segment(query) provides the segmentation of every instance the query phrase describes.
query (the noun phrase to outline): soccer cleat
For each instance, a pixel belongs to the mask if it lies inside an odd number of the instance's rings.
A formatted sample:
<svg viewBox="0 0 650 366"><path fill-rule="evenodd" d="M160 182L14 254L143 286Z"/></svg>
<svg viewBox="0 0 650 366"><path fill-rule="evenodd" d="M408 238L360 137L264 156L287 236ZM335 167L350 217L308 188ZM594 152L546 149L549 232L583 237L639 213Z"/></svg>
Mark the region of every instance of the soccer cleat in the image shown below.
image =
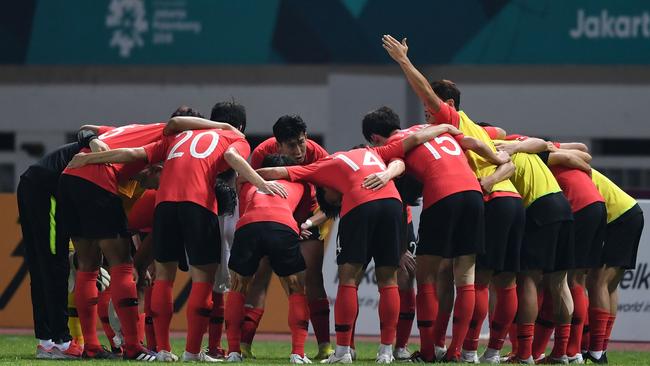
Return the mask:
<svg viewBox="0 0 650 366"><path fill-rule="evenodd" d="M94 347L89 347L85 346L82 355L82 359L116 359L119 357L114 354L103 347L96 348Z"/></svg>
<svg viewBox="0 0 650 366"><path fill-rule="evenodd" d="M58 345L54 346L51 351L52 355L52 359L81 359L83 351L83 347L78 344L75 340L71 340L68 346L65 350L61 350Z"/></svg>
<svg viewBox="0 0 650 366"><path fill-rule="evenodd" d="M510 357L505 363L512 364L524 364L535 365L535 361L532 356L530 356L526 359L519 359L518 357L514 356Z"/></svg>
<svg viewBox="0 0 650 366"><path fill-rule="evenodd" d="M537 364L569 364L569 360L567 356L565 355L562 356L558 358L549 356L550 357L545 357L536 361Z"/></svg>
<svg viewBox="0 0 650 366"><path fill-rule="evenodd" d="M353 360L352 361L352 357L350 353L347 353L340 357L333 353L326 359L320 362L329 364L336 363L351 364Z"/></svg>
<svg viewBox="0 0 650 366"><path fill-rule="evenodd" d="M479 363L479 359L478 354L476 350L473 351L461 350L461 354L460 361L464 363L470 363L477 364Z"/></svg>
<svg viewBox="0 0 650 366"><path fill-rule="evenodd" d="M327 359L330 355L334 353L334 349L329 342L325 343L322 343L318 345L318 354L313 358L316 360L322 360Z"/></svg>
<svg viewBox="0 0 650 366"><path fill-rule="evenodd" d="M585 357L585 361L588 360L595 364L607 364L608 362L607 358L606 353L603 352L600 358L597 358L592 355L591 352L587 352L586 354L583 354L583 357Z"/></svg>
<svg viewBox="0 0 650 366"><path fill-rule="evenodd" d="M190 353L186 351L185 350L182 356L182 361L185 362L223 362L223 360L213 358L205 353L204 351L201 351L197 354Z"/></svg>
<svg viewBox="0 0 650 366"><path fill-rule="evenodd" d="M353 361L357 359L357 353L355 349L354 348L350 348L350 352L351 358Z"/></svg>
<svg viewBox="0 0 650 366"><path fill-rule="evenodd" d="M290 357L290 363L293 364L311 364L312 362L306 355L300 356L302 355L295 354L291 354Z"/></svg>
<svg viewBox="0 0 650 366"><path fill-rule="evenodd" d="M417 363L428 363L436 361L434 360L436 359L428 360L423 358L421 352L419 351L414 351L408 361L404 361L406 362Z"/></svg>
<svg viewBox="0 0 650 366"><path fill-rule="evenodd" d="M581 353L578 353L577 355L571 356L568 357L569 363L578 364L584 364L584 360Z"/></svg>
<svg viewBox="0 0 650 366"><path fill-rule="evenodd" d="M389 364L396 360L392 354L393 353L380 353L382 354L378 354L376 358L376 363L379 364Z"/></svg>
<svg viewBox="0 0 650 366"><path fill-rule="evenodd" d="M403 347L405 348L396 348L393 353L394 358L399 362L409 362L410 358L411 358L412 354L408 349L409 348Z"/></svg>
<svg viewBox="0 0 650 366"><path fill-rule="evenodd" d="M442 360L446 354L447 352L447 348L443 346L444 347L435 346L434 350L435 352L435 358L438 360Z"/></svg>
<svg viewBox="0 0 650 366"><path fill-rule="evenodd" d="M254 353L252 351L252 344L242 343L240 344L241 354L243 358L252 359L256 359L256 357Z"/></svg>
<svg viewBox="0 0 650 366"><path fill-rule="evenodd" d="M512 352L510 352L504 356L501 356L500 359L500 363L506 363L511 359L516 357L516 354Z"/></svg>
<svg viewBox="0 0 650 366"><path fill-rule="evenodd" d="M225 357L225 352L223 348L216 348L218 349L210 350L206 350L206 354L213 358L225 360L226 356Z"/></svg>
<svg viewBox="0 0 650 366"><path fill-rule="evenodd" d="M243 355L237 352L232 352L230 353L229 353L225 360L227 362L242 362L243 360Z"/></svg>
<svg viewBox="0 0 650 366"><path fill-rule="evenodd" d="M156 361L165 362L175 362L179 360L179 357L169 351L164 350L160 350L156 355Z"/></svg>
<svg viewBox="0 0 650 366"><path fill-rule="evenodd" d="M37 344L36 357L38 359L51 359L54 357L53 356L52 352L55 347L49 348L49 349L39 344L38 346Z"/></svg>
<svg viewBox="0 0 650 366"><path fill-rule="evenodd" d="M499 354L497 354L493 356L488 356L484 353L479 359L479 363L493 364L497 364L501 363L501 359L502 359Z"/></svg>
<svg viewBox="0 0 650 366"><path fill-rule="evenodd" d="M115 347L111 346L111 351L114 355L118 357L122 357L123 355L123 351L122 347Z"/></svg>
<svg viewBox="0 0 650 366"><path fill-rule="evenodd" d="M122 356L124 360L132 360L146 362L151 362L156 361L157 357L157 353L149 350L142 346L139 346L134 349L130 350L129 349L125 349Z"/></svg>

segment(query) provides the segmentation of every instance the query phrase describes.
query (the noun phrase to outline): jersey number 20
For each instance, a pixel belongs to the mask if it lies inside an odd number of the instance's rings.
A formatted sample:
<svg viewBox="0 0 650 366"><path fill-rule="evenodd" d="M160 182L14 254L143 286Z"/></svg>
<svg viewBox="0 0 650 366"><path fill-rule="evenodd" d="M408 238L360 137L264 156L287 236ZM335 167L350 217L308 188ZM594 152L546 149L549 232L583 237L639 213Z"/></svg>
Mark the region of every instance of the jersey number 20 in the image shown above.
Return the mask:
<svg viewBox="0 0 650 366"><path fill-rule="evenodd" d="M200 159L206 158L214 151L218 144L219 136L215 131L206 131L198 134L192 139L189 150L192 157ZM171 149L167 158L169 160L183 156L185 152L176 152L180 147L182 145L192 138L194 130L187 130L178 135L179 136L185 134ZM197 152L197 146L199 142L204 136L208 136L211 139L210 144L204 152Z"/></svg>

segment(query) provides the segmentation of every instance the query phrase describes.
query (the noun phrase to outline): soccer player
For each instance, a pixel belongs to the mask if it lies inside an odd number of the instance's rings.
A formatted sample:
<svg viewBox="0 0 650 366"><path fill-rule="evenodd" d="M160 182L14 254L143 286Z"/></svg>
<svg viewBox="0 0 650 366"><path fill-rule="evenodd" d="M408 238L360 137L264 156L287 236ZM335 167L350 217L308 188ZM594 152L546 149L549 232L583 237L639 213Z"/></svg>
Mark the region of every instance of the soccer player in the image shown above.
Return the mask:
<svg viewBox="0 0 650 366"><path fill-rule="evenodd" d="M110 265L111 279L111 297L122 326L125 339L124 358L128 359L153 360L155 355L143 347L139 342L137 326L138 322L137 295L135 283L133 279L133 266L130 251L131 240L126 228L126 219L118 193L118 182L126 181L145 166L144 160L129 164L93 164L78 169L66 168L61 176L60 185L64 221L74 242L80 269L76 273L75 298L85 340L84 357L91 358L110 358L114 356L102 349L96 334L97 310L97 288L95 284L102 253ZM160 123L144 125L129 125L115 128L103 126L89 126L99 134L99 138L111 148L135 147L160 140L164 134L174 133L182 122L175 119L191 117L174 117L168 124ZM225 128L235 128L226 124L220 124Z"/></svg>
<svg viewBox="0 0 650 366"><path fill-rule="evenodd" d="M145 161L149 163L165 162L156 199L154 226L154 254L156 266L156 278L152 295L153 301L154 323L158 352L156 359L163 361L174 361L178 358L170 352L169 327L173 310L171 293L179 258L186 253L193 281L187 308L188 330L183 361L217 361L201 351L201 339L207 329L212 303L212 288L220 253L219 230L217 216L217 203L214 192L217 174L231 167L265 193L286 195L282 186L276 183L263 181L250 167L245 159L251 150L240 132L215 129L202 130L188 130L138 148L121 148L101 153L79 154L71 161L71 167L105 163L131 163L137 161ZM241 120L226 120L236 127L241 125ZM244 110L242 106L232 103L230 108Z"/></svg>
<svg viewBox="0 0 650 366"><path fill-rule="evenodd" d="M591 170L589 166L579 155L588 155L579 151L560 149L561 143L549 143L541 139L520 137L518 143L500 144L499 148L513 154L518 152L537 153L549 167L570 204L574 218L575 248L576 255L575 260L575 269L569 272L568 281L574 303L574 313L570 324L554 324L552 299L545 295L536 326L533 347L533 358L538 359L545 350L551 335L555 328L555 338L553 350L550 356L551 361L563 360L566 353L569 362L582 361L580 346L584 323L587 313L587 302L585 288L585 281L588 270L597 270L601 265L602 246L604 238L607 214L603 198L589 176ZM571 167L572 161L577 161L585 171Z"/></svg>
<svg viewBox="0 0 650 366"><path fill-rule="evenodd" d="M423 184L423 211L421 216L417 257L416 278L418 282L418 321L421 337L420 358L431 362L434 358L432 327L436 314L434 287L438 269L443 258L453 258L453 272L459 295L456 304L456 319L461 319L459 311L466 311L465 322L456 321L454 339L448 355L449 359L457 359L460 355L460 344L465 336L473 308L473 283L474 255L482 249L483 233L478 230L466 230L465 225L483 229L483 205L480 185L471 170L463 153L463 148L475 151L493 164L499 165L508 163L509 157L500 157L484 143L471 137L464 137L457 129L450 127L455 136L444 134L414 149L406 155L405 161L408 172ZM363 122L363 133L365 138L375 145L382 145L401 140L413 132L426 127L419 125L401 131L399 118L390 108L382 107L365 115ZM447 238L441 241L438 237Z"/></svg>
<svg viewBox="0 0 650 366"><path fill-rule="evenodd" d="M58 358L81 358L82 347L72 340L68 326L68 297L69 249L69 235L61 224L61 212L57 207L59 177L73 156L83 148L91 148L94 152L107 148L92 130L80 129L77 135L77 141L67 144L48 154L32 165L21 176L17 191L18 206L25 250L25 258L31 280L31 293L35 336L39 341L35 357L45 359Z"/></svg>
<svg viewBox="0 0 650 366"><path fill-rule="evenodd" d="M303 180L318 186L317 195L321 209L330 217L334 217L339 209L341 219L339 225L340 250L337 256L339 285L335 307L335 316L337 340L336 351L324 362L331 363L351 363L350 343L353 326L358 311L357 284L365 266L373 258L375 262L377 281L380 293L379 310L381 341L376 361L381 364L393 362L392 346L395 339L399 308L399 296L396 283L396 272L399 261L400 232L403 224L402 205L399 195L391 179L401 174L405 167L400 160L391 161L387 169L384 162L401 156L408 151L448 130L446 126L437 126L421 130L393 144L382 147L353 149L349 151L335 153L310 165L259 169L260 175L269 179ZM361 184L374 188L366 189Z"/></svg>
<svg viewBox="0 0 650 366"><path fill-rule="evenodd" d="M239 362L243 360L240 347L241 325L244 320L244 307L246 292L262 258L267 256L273 270L279 277L289 299L289 313L288 320L292 335L292 349L289 362L297 364L312 363L304 354L304 347L309 319L309 313L304 286L304 271L306 267L299 246L299 236L300 230L293 215L301 200L310 200L309 186L303 183L297 183L280 180L276 181L286 189L288 196L284 198L265 194L249 183L243 183L239 195L241 211L228 266L234 273L232 280L233 285L226 301L226 329L228 337L228 362ZM262 167L286 166L296 164L291 158L276 154L266 155L262 163Z"/></svg>
<svg viewBox="0 0 650 366"><path fill-rule="evenodd" d="M497 294L498 310L491 325L490 343L484 358L492 360L498 359L507 327L515 317L516 307L515 273L519 270L519 254L523 232L524 208L520 197L512 183L507 179L513 172L512 164L505 164L498 168L493 163L475 152L469 151L467 156L470 166L481 182L481 187L484 193L486 230L485 234L486 250L478 255L475 295L475 306L462 355L463 360L478 362L477 347L481 325L487 315L488 303L488 285L491 281L498 289ZM407 55L408 47L405 39L401 43L387 34L383 39L383 46L391 57L399 64L412 88L424 104L428 124L448 123L460 129L463 134L474 138L486 145L492 152L496 151L492 141L482 128L474 123L464 112L460 111L460 92L453 83L444 81L429 84L425 77L412 65ZM452 338L452 344L455 349L458 344Z"/></svg>
<svg viewBox="0 0 650 366"><path fill-rule="evenodd" d="M305 284L310 311L310 318L318 345L319 352L314 358L318 360L327 358L333 351L330 345L330 327L329 323L330 307L324 286L322 270L324 251L324 242L321 238L325 231L320 232L319 225L314 225L313 221L322 221L324 215L319 212L314 193L312 188L312 204L303 205L296 213L296 218L311 234L300 241L300 248L306 263ZM299 166L310 164L328 155L327 151L307 136L306 125L301 117L297 115L284 115L279 118L273 126L273 137L266 140L253 150L251 157L251 166L255 169L260 168L264 157L270 154L279 153L293 158ZM245 357L254 357L251 350L251 343L264 311L264 303L267 290L271 277L271 269L267 259L263 259L250 285L246 301L246 315L243 326L241 347ZM320 228L326 228L324 223Z"/></svg>

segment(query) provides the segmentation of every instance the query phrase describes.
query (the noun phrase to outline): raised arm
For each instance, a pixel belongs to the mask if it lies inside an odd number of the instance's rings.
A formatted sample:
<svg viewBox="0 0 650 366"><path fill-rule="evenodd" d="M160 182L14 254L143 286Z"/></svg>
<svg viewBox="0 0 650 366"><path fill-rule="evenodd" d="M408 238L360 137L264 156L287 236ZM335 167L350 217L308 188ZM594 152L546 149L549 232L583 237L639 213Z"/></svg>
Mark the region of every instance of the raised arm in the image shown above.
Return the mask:
<svg viewBox="0 0 650 366"><path fill-rule="evenodd" d="M442 101L435 93L425 77L416 69L407 56L408 48L405 37L401 43L388 34L382 37L383 46L391 57L398 63L411 87L425 105L427 109L437 113L440 109L440 105Z"/></svg>
<svg viewBox="0 0 650 366"><path fill-rule="evenodd" d="M461 131L451 125L447 124L440 124L438 125L432 125L428 127L422 129L410 135L402 140L403 147L405 153L409 151L419 145L435 138L442 134L447 133L452 135L456 135L461 134Z"/></svg>
<svg viewBox="0 0 650 366"><path fill-rule="evenodd" d="M68 165L69 168L79 168L89 164L116 163L127 163L142 160L147 160L147 156L144 148L140 147L136 148L123 148L101 152L83 153L79 153L75 155Z"/></svg>
<svg viewBox="0 0 650 366"><path fill-rule="evenodd" d="M482 141L470 136L464 136L460 142L461 147L465 150L470 150L476 153L484 158L489 162L495 165L499 165L504 164L510 161L508 153L499 154L495 153L487 144Z"/></svg>
<svg viewBox="0 0 650 366"><path fill-rule="evenodd" d="M217 122L202 118L189 116L178 116L170 118L163 130L163 135L170 135L187 130L204 129L218 129L227 130L235 132L241 136L244 137L243 133L233 126L227 123Z"/></svg>
<svg viewBox="0 0 650 366"><path fill-rule="evenodd" d="M224 158L229 165L239 174L239 176L251 183L264 193L277 194L285 199L288 195L283 185L272 181L267 181L259 175L237 151L235 148L231 147L224 153Z"/></svg>

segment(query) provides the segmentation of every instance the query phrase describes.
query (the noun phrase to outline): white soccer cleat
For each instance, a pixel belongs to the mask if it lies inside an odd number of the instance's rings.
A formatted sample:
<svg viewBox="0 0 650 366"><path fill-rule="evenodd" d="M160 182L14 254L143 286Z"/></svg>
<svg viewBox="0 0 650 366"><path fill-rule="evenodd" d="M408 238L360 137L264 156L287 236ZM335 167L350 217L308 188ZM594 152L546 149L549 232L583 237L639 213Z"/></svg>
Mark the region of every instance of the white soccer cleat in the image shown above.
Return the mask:
<svg viewBox="0 0 650 366"><path fill-rule="evenodd" d="M39 344L38 346L37 344L36 357L38 359L53 359L52 348L47 348Z"/></svg>
<svg viewBox="0 0 650 366"><path fill-rule="evenodd" d="M160 351L156 354L156 361L163 362L175 362L179 360L178 356L168 351L164 350Z"/></svg>
<svg viewBox="0 0 650 366"><path fill-rule="evenodd" d="M389 364L394 362L395 360L394 355L393 357L392 353L381 353L383 354L378 354L376 358L376 363L379 364Z"/></svg>
<svg viewBox="0 0 650 366"><path fill-rule="evenodd" d="M340 363L347 364L351 364L352 362L352 358L351 353L346 353L340 357L335 354L337 353L335 353L331 355L326 359L320 362L326 364Z"/></svg>
<svg viewBox="0 0 650 366"><path fill-rule="evenodd" d="M405 348L396 348L393 353L394 358L399 362L408 362L412 356L412 352L409 351L408 348L404 347Z"/></svg>
<svg viewBox="0 0 650 366"><path fill-rule="evenodd" d="M434 351L435 349L435 356L436 360L440 360L443 359L447 352L447 348L445 347L441 347L435 346Z"/></svg>
<svg viewBox="0 0 650 366"><path fill-rule="evenodd" d="M197 354L190 353L186 351L185 350L182 356L182 361L185 362L223 362L223 360L219 359L213 358L205 353L206 352L202 351Z"/></svg>
<svg viewBox="0 0 650 366"><path fill-rule="evenodd" d="M311 364L312 362L306 355L302 356L297 354L291 354L290 357L290 363L293 364Z"/></svg>
<svg viewBox="0 0 650 366"><path fill-rule="evenodd" d="M241 353L237 352L232 352L228 354L225 360L227 362L241 362L243 361L243 357Z"/></svg>
<svg viewBox="0 0 650 366"><path fill-rule="evenodd" d="M568 359L569 363L578 364L583 364L585 363L581 353L579 353L573 356L569 356Z"/></svg>
<svg viewBox="0 0 650 366"><path fill-rule="evenodd" d="M479 362L479 358L477 352L478 351L473 351L461 350L461 356L460 361L463 363L469 363L478 364Z"/></svg>
<svg viewBox="0 0 650 366"><path fill-rule="evenodd" d="M485 352L479 359L480 364L481 363L490 364L497 364L501 363L501 358L499 354L498 353L492 356L488 356Z"/></svg>

